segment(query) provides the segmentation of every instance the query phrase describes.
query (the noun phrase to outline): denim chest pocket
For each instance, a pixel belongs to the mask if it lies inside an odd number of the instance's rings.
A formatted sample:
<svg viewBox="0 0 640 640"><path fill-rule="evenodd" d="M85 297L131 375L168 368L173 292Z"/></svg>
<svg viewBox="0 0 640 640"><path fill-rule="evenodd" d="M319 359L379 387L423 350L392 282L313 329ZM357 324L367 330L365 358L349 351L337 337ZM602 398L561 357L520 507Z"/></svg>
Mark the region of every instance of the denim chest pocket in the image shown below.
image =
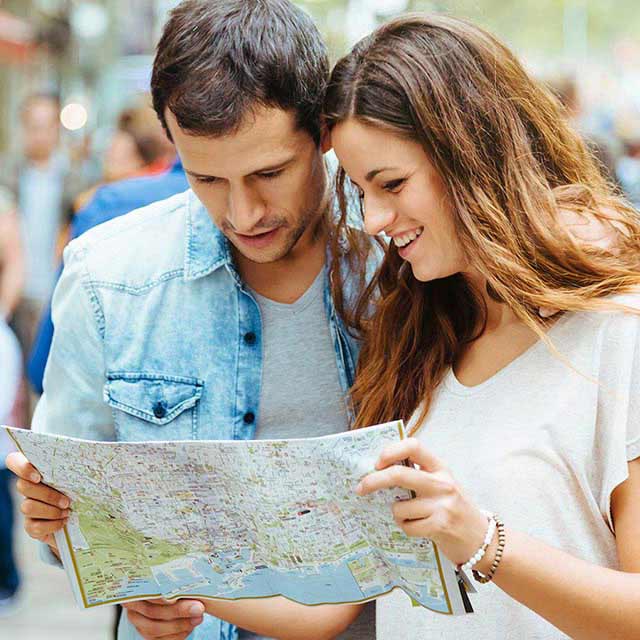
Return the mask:
<svg viewBox="0 0 640 640"><path fill-rule="evenodd" d="M197 437L198 408L205 382L197 378L142 372L112 372L107 374L107 380L104 390L104 400L112 407L118 439L123 441L144 440L189 440Z"/></svg>

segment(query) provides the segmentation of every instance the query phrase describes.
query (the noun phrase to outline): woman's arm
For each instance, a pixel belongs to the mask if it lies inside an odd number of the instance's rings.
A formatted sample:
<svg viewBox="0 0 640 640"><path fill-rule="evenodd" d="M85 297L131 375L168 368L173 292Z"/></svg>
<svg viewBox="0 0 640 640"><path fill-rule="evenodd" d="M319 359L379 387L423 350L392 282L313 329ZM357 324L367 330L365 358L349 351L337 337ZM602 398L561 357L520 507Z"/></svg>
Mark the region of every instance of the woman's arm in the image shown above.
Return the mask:
<svg viewBox="0 0 640 640"><path fill-rule="evenodd" d="M572 638L586 640L607 638L628 640L640 639L640 503L640 458L629 463L629 478L616 488L612 496L612 514L615 524L620 571L587 563L517 531L507 529L505 552L494 579L495 584L513 598L540 615ZM394 516L407 535L432 539L454 564L465 563L481 544L487 528L487 519L466 497L442 462L435 457L416 439L411 438L387 447L377 464L379 470L362 480L359 493L363 495L388 487L402 487L415 491L417 498L393 504ZM487 573L495 555L496 543L495 539L484 557L476 567L481 573ZM421 468L411 468L397 464L408 458Z"/></svg>
<svg viewBox="0 0 640 640"><path fill-rule="evenodd" d="M349 626L361 612L363 605L332 605L304 606L281 597L232 601L212 600L200 600L208 614L258 634L283 640L329 640L337 636ZM145 640L154 640L164 637L185 637L202 621L200 603L194 600L181 600L174 604L156 600L148 600L127 603L123 605L131 622ZM196 607L190 617L191 608Z"/></svg>
<svg viewBox="0 0 640 640"><path fill-rule="evenodd" d="M272 598L237 601L204 601L207 613L258 634L283 640L330 640L344 631L358 616L364 605L329 605L307 606L293 602L283 597Z"/></svg>
<svg viewBox="0 0 640 640"><path fill-rule="evenodd" d="M629 478L614 491L612 498L612 514L616 528L616 540L620 567L618 571L590 564L538 541L520 532L508 530L504 556L494 579L495 584L512 597L540 615L572 638L580 640L608 638L633 639L640 638L640 516L640 458L629 463ZM489 550L488 561L492 560L494 554ZM488 566L483 566L480 570L488 571Z"/></svg>
<svg viewBox="0 0 640 640"><path fill-rule="evenodd" d="M0 215L0 314L9 319L13 313L20 299L24 280L24 269L18 219L15 212Z"/></svg>

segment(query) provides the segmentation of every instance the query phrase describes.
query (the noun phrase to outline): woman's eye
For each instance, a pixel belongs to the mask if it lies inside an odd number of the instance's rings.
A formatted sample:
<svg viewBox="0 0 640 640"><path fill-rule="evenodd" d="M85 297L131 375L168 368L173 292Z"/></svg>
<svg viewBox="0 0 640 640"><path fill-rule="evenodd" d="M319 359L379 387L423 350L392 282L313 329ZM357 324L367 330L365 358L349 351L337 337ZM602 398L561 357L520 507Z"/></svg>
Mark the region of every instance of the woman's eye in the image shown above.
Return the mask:
<svg viewBox="0 0 640 640"><path fill-rule="evenodd" d="M402 179L398 179L390 181L384 184L383 187L384 190L393 193L398 191L407 180L403 177Z"/></svg>

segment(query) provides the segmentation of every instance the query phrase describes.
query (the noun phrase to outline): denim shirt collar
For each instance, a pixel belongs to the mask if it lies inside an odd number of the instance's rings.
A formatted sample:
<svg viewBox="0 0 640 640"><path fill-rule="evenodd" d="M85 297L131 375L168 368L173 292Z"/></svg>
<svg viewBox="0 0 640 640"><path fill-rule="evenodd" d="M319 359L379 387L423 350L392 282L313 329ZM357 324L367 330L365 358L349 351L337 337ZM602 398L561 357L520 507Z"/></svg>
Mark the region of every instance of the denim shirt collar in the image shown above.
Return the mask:
<svg viewBox="0 0 640 640"><path fill-rule="evenodd" d="M215 224L204 206L190 189L187 198L184 270L184 280L195 280L208 275L222 266L227 266L238 280L228 240Z"/></svg>

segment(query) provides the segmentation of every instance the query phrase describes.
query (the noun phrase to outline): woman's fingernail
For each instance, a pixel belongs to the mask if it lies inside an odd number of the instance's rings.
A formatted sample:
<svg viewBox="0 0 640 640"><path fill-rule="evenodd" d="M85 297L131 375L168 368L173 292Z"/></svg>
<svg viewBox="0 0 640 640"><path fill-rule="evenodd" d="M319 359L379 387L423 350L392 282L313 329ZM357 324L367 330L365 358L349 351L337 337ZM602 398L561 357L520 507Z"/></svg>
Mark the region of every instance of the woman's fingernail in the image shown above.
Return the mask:
<svg viewBox="0 0 640 640"><path fill-rule="evenodd" d="M356 489L356 493L358 494L362 494L363 488L363 483L361 482L357 485Z"/></svg>
<svg viewBox="0 0 640 640"><path fill-rule="evenodd" d="M37 473L35 472L30 475L30 477L31 481L35 483L39 483L41 479L40 475Z"/></svg>
<svg viewBox="0 0 640 640"><path fill-rule="evenodd" d="M189 610L189 614L195 617L197 617L202 616L204 607L200 604L195 604L191 606Z"/></svg>
<svg viewBox="0 0 640 640"><path fill-rule="evenodd" d="M62 498L59 500L59 504L60 508L65 509L69 506L69 500L66 498Z"/></svg>
<svg viewBox="0 0 640 640"><path fill-rule="evenodd" d="M193 626L197 626L201 624L203 620L202 616L197 618L191 618L190 621Z"/></svg>

